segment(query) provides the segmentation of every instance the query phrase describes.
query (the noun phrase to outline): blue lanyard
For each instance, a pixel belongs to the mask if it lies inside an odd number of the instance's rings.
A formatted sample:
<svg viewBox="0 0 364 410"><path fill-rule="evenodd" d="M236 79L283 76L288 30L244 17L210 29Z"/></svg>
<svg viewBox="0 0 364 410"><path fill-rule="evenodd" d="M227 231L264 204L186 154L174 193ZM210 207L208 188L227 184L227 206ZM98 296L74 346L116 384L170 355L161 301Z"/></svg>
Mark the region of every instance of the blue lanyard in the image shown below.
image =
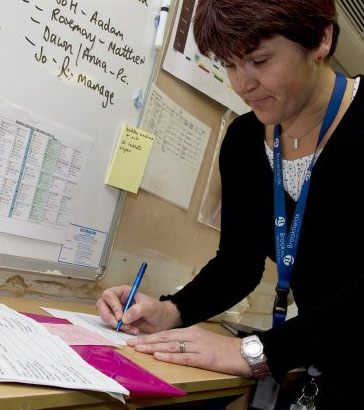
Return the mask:
<svg viewBox="0 0 364 410"><path fill-rule="evenodd" d="M289 283L296 257L310 182L312 171L317 154L317 149L327 131L330 127L336 116L342 102L346 88L347 80L341 73L337 72L336 75L335 84L327 110L322 125L314 154L310 164L306 172L305 178L288 234L287 229L283 179L283 172L280 141L280 126L276 125L274 129L273 154L274 172L274 205L275 227L275 236L276 256L278 275L278 283L276 289L276 296L273 311L273 326L280 324L285 320L287 312L287 298L289 291Z"/></svg>

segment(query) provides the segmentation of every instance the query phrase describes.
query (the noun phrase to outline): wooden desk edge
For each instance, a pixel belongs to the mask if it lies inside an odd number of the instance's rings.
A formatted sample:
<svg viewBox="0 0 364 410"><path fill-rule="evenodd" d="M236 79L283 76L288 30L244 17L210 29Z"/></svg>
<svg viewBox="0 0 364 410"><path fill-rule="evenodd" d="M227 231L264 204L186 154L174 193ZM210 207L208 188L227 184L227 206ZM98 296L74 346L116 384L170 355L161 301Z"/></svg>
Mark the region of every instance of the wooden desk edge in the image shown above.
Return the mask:
<svg viewBox="0 0 364 410"><path fill-rule="evenodd" d="M105 393L90 391L61 389L54 387L37 386L27 385L21 385L10 383L0 383L0 408L8 410L17 410L21 408L31 409L64 408L75 406L107 403L111 403L117 400ZM245 379L237 376L221 375L221 379L216 372L216 378L207 380L194 380L174 383L170 383L176 387L187 392L188 396L176 397L155 397L135 398L131 397L128 402L135 403L143 401L163 403L173 403L196 400L200 398L219 397L242 394L256 383L252 380ZM94 305L78 304L49 300L26 299L12 298L0 296L0 303L4 303L10 307L19 311L48 315L46 312L39 308L39 305L53 307L66 310L94 313L95 309Z"/></svg>

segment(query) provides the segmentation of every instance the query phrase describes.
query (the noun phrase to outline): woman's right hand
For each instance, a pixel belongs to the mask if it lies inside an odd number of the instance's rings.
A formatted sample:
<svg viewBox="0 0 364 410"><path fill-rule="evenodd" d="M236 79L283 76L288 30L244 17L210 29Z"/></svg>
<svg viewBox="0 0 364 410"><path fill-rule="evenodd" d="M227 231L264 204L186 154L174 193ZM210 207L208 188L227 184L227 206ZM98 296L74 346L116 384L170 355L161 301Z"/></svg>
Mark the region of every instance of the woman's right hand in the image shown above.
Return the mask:
<svg viewBox="0 0 364 410"><path fill-rule="evenodd" d="M147 333L154 333L166 329L177 327L181 324L180 314L176 306L171 301L164 301L162 302L141 293L137 292L135 296L135 303L129 307L124 316L123 313L123 308L128 298L131 288L130 286L124 285L106 289L96 303L96 307L103 320L112 327L116 328L119 320L123 319L123 323L121 330L127 333L136 334L140 331Z"/></svg>

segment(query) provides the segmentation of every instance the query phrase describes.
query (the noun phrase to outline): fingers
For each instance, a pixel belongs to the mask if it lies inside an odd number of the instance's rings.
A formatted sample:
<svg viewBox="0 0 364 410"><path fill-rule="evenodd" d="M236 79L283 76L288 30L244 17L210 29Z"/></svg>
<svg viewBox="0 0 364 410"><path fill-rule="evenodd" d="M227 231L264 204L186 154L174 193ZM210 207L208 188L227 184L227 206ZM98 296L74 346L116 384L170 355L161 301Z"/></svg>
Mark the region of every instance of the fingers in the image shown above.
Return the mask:
<svg viewBox="0 0 364 410"><path fill-rule="evenodd" d="M102 295L101 300L108 305L110 311L113 313L114 317L117 321L121 319L123 314L123 310L121 302L125 298L125 294L127 298L127 296L130 291L130 286L122 286L110 288L105 290Z"/></svg>
<svg viewBox="0 0 364 410"><path fill-rule="evenodd" d="M112 311L109 306L103 299L99 299L96 304L96 307L98 311L104 322L114 328L116 328L117 324L117 321Z"/></svg>
<svg viewBox="0 0 364 410"><path fill-rule="evenodd" d="M205 367L203 363L199 354L193 353L186 353L182 354L176 353L169 353L155 352L154 357L158 360L171 363L187 366L204 368Z"/></svg>
<svg viewBox="0 0 364 410"><path fill-rule="evenodd" d="M138 327L127 324L123 324L120 329L122 332L133 335L137 335L139 334L139 330Z"/></svg>
<svg viewBox="0 0 364 410"><path fill-rule="evenodd" d="M185 342L172 341L165 343L143 344L139 344L135 345L135 350L144 353L152 354L157 352L160 353L176 353L180 354L185 352L194 353L192 345Z"/></svg>
<svg viewBox="0 0 364 410"><path fill-rule="evenodd" d="M171 341L177 342L181 341L186 342L197 340L196 334L200 331L194 326L189 328L183 329L175 329L163 331L128 341L128 345L130 341L130 346L135 346L138 344L151 344L173 342Z"/></svg>
<svg viewBox="0 0 364 410"><path fill-rule="evenodd" d="M123 323L129 324L132 323L136 322L138 320L143 318L148 321L148 319L153 313L153 307L149 305L151 304L148 302L136 301L136 303L130 306L123 316Z"/></svg>

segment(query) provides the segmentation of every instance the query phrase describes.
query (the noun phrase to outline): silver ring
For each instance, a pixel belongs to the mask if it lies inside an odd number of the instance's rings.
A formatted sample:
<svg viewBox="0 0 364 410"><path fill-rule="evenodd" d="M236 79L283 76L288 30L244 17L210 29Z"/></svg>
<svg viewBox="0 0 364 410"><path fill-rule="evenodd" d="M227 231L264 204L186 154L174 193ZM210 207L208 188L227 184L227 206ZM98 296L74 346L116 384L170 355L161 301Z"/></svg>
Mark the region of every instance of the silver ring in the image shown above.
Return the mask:
<svg viewBox="0 0 364 410"><path fill-rule="evenodd" d="M180 353L185 353L185 342L181 342L180 340L179 345Z"/></svg>

